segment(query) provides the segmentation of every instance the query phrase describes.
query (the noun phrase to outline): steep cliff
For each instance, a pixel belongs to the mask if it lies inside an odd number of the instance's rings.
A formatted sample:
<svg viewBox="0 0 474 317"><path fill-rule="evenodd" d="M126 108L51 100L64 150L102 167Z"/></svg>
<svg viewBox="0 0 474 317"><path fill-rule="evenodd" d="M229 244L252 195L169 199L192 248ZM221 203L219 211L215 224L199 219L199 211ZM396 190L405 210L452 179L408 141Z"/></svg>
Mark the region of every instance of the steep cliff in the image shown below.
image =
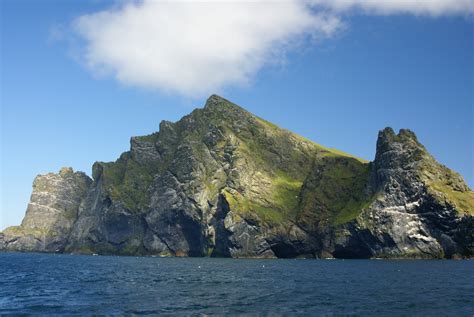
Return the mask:
<svg viewBox="0 0 474 317"><path fill-rule="evenodd" d="M0 249L6 250L114 254L153 254L185 256L276 257L445 257L473 255L473 234L474 194L458 175L435 161L409 130L401 130L397 136L389 127L379 133L375 160L369 163L344 153L321 146L255 116L227 100L214 95L209 98L204 108L195 110L175 123L161 121L159 132L146 136L132 138L130 151L123 153L115 163L96 162L93 167L93 182L84 174L64 169L58 174L49 174L37 177L26 216L21 226L6 229L0 236Z"/></svg>
<svg viewBox="0 0 474 317"><path fill-rule="evenodd" d="M6 248L10 250L29 251L62 252L65 248L69 234L75 223L78 217L79 207L83 201L92 181L88 176L81 172L75 172L70 168L62 168L57 175L52 173L37 176L33 183L33 191L23 220L21 226L9 227L0 234L0 248Z"/></svg>
<svg viewBox="0 0 474 317"><path fill-rule="evenodd" d="M461 176L438 163L434 159L418 141L414 133L403 128L397 136L391 128L387 128L379 133L376 155L372 167L370 187L372 192L371 202L354 221L344 226L344 229L339 231L337 236L334 255L340 257L360 257L362 253L368 256L429 258L433 257L472 256L474 252L474 224L473 220L474 208L474 194L464 182Z"/></svg>

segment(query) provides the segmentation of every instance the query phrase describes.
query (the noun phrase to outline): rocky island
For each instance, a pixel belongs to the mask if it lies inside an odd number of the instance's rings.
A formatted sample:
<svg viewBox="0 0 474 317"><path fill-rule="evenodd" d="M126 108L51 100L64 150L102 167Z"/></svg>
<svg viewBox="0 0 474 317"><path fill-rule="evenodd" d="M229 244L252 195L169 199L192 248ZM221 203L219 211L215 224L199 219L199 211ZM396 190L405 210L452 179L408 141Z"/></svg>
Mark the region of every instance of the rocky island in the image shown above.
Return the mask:
<svg viewBox="0 0 474 317"><path fill-rule="evenodd" d="M81 253L92 254L198 256L280 258L306 257L311 258L437 258L474 257L474 193L457 173L438 163L427 151L411 130L402 129L397 135L390 127L379 132L375 158L371 163L337 150L326 148L253 115L242 108L214 94L208 99L204 108L195 110L175 123L162 121L158 132L145 136L131 138L131 148L115 162L95 162L91 179L84 173L67 168L35 178L31 198L21 225L5 229L0 235L0 251Z"/></svg>

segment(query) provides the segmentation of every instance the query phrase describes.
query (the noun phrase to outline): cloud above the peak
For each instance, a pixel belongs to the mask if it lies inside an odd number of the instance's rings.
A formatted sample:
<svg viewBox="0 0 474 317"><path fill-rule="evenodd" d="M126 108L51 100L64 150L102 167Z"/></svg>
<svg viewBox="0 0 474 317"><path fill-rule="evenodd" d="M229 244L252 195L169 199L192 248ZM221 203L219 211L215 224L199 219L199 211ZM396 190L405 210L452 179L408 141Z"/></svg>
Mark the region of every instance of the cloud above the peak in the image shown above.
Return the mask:
<svg viewBox="0 0 474 317"><path fill-rule="evenodd" d="M341 21L334 15L312 12L306 3L299 1L211 1L207 2L191 1L146 1L128 2L116 8L78 17L72 25L76 31L86 42L81 57L87 67L97 74L111 75L124 84L155 89L192 97L209 94L231 84L247 84L260 68L269 63L280 62L284 57L286 52L296 47L303 41L319 39L333 35L342 25Z"/></svg>
<svg viewBox="0 0 474 317"><path fill-rule="evenodd" d="M73 28L83 42L79 55L80 61L96 75L113 77L124 84L177 94L188 97L199 97L211 94L231 85L247 85L262 67L284 61L286 54L306 44L330 37L346 27L343 21L344 13L361 11L365 14L398 14L403 13L435 16L455 14L472 14L474 10L474 0L283 0L276 1L260 0L212 0L203 2L197 0L177 1L144 0L138 1L121 0L110 9L80 16L72 22Z"/></svg>

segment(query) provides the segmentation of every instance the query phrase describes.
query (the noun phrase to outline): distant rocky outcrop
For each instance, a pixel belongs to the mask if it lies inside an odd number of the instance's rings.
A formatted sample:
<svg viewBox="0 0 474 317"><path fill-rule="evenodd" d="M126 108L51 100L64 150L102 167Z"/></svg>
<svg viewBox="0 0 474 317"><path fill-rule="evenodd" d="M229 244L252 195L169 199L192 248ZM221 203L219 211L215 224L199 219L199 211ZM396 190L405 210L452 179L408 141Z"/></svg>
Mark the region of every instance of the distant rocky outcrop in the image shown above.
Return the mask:
<svg viewBox="0 0 474 317"><path fill-rule="evenodd" d="M78 217L79 207L83 201L90 186L92 181L87 175L81 172L75 172L70 168L62 168L57 175L52 173L37 176L33 183L33 191L23 220L21 226L15 227L10 227L3 231L3 238L0 237L0 248L22 251L62 252L66 245L70 233Z"/></svg>
<svg viewBox="0 0 474 317"><path fill-rule="evenodd" d="M130 151L123 153L116 162L96 162L93 167L93 181L83 173L65 167L57 174L40 175L34 181L32 194L24 220L20 226L7 228L0 236L0 250L138 255L168 255L179 256L355 258L387 257L431 258L472 257L474 253L474 195L460 175L437 163L409 130L402 130L397 134L390 128L383 129L378 135L376 156L373 162L367 162L336 150L326 148L259 118L223 98L213 95L208 100L204 108L195 110L175 123L162 121L159 132L146 136L132 138Z"/></svg>

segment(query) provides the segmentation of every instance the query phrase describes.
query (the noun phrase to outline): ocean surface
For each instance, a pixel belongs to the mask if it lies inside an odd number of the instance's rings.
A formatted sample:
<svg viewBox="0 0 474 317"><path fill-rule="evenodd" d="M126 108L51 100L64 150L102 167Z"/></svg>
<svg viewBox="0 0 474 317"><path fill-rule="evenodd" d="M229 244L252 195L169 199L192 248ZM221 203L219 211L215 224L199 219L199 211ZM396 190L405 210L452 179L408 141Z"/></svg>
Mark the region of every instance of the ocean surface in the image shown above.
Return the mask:
<svg viewBox="0 0 474 317"><path fill-rule="evenodd" d="M474 261L424 260L257 260L244 259L129 257L38 254L0 253L0 315L24 313L51 315L134 315L224 315L231 314L256 316L291 315L332 316L337 315L389 315L474 316Z"/></svg>

